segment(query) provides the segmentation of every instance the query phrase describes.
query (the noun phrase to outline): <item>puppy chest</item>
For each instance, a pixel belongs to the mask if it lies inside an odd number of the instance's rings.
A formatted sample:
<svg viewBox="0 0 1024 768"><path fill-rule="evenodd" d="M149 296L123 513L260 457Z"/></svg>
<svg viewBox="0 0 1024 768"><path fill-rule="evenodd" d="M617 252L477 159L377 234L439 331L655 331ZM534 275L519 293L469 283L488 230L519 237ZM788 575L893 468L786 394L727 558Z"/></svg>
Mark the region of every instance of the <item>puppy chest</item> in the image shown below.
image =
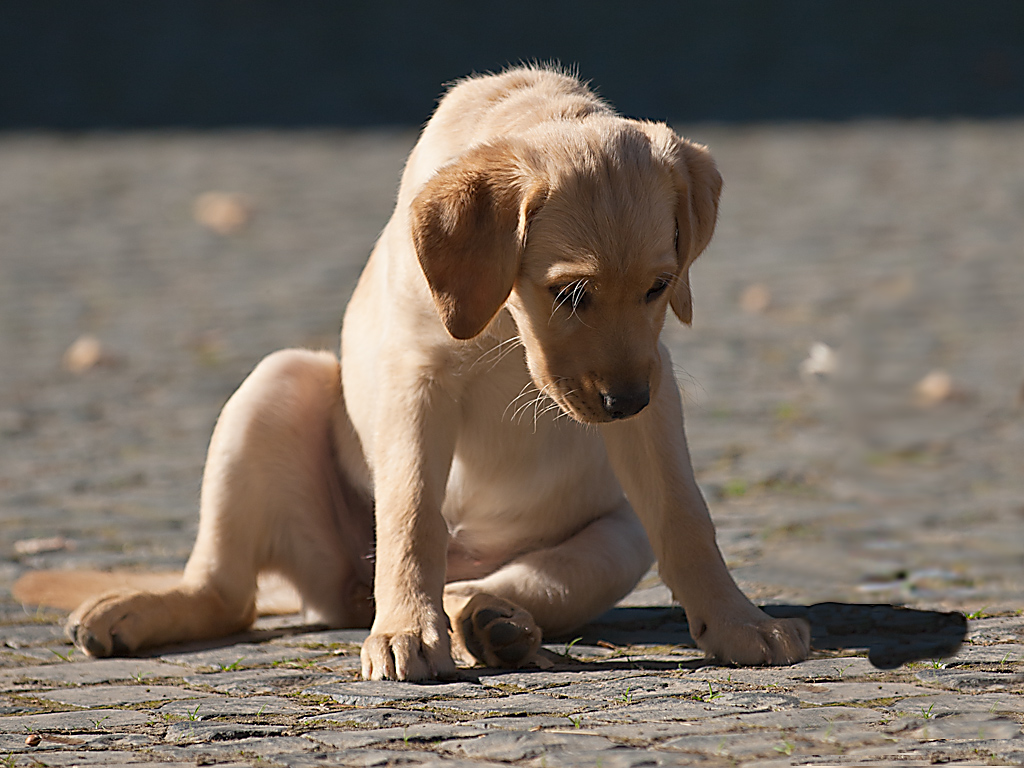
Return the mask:
<svg viewBox="0 0 1024 768"><path fill-rule="evenodd" d="M614 507L621 497L621 490L609 466L602 443L587 433L568 440L536 435L524 436L512 431L500 430L485 441L460 438L449 476L442 512L452 536L470 550L483 553L495 550L520 549L524 541L536 545L560 541L590 520Z"/></svg>

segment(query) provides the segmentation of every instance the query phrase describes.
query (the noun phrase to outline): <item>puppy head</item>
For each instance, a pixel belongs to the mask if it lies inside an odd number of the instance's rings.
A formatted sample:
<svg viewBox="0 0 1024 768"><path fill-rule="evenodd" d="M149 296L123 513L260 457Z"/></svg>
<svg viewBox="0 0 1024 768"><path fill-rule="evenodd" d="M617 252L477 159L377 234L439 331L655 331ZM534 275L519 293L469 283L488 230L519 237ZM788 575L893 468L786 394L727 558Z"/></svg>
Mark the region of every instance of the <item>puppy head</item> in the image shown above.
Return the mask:
<svg viewBox="0 0 1024 768"><path fill-rule="evenodd" d="M479 147L437 173L415 199L411 224L417 253L441 319L452 336L465 340L482 332L504 304L517 322L533 383L578 422L598 423L631 416L646 406L661 375L658 339L668 305L684 323L693 319L687 270L711 239L722 181L707 150L677 137L667 126L606 118L585 127L578 123L550 126L520 145L504 144Z"/></svg>

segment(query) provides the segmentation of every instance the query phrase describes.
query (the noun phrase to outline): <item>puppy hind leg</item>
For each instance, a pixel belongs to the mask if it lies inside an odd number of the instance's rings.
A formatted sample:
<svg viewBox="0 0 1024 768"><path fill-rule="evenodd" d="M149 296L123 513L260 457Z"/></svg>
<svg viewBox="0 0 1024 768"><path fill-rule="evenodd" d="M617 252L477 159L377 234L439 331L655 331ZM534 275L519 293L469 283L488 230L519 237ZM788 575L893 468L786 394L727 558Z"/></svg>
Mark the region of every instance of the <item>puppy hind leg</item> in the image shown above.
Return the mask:
<svg viewBox="0 0 1024 768"><path fill-rule="evenodd" d="M580 626L610 608L633 588L654 561L643 527L624 501L619 509L594 521L561 544L521 555L484 578L449 583L444 592L445 609L452 625L453 647L464 663L476 660L495 667L516 667L528 662L539 648L543 634L558 635Z"/></svg>
<svg viewBox="0 0 1024 768"><path fill-rule="evenodd" d="M156 592L114 592L84 603L69 619L69 633L81 648L93 656L130 653L149 647L184 641L221 637L246 628L254 621L257 577L261 570L274 570L288 575L300 554L287 544L289 531L326 526L319 518L334 513L323 469L336 473L331 454L332 410L341 396L337 362L332 354L287 349L264 358L224 407L211 440L202 487L199 533L180 586ZM338 562L341 555L326 548L317 553L322 574L342 569Z"/></svg>

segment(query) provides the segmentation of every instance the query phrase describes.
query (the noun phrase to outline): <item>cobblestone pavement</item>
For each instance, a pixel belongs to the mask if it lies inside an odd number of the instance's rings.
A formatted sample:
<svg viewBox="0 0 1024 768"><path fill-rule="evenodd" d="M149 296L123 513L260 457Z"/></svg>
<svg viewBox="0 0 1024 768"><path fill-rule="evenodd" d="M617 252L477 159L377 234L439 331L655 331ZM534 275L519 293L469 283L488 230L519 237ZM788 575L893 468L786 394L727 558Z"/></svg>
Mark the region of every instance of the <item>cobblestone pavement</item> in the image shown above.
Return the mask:
<svg viewBox="0 0 1024 768"><path fill-rule="evenodd" d="M236 641L123 660L86 661L62 639L59 614L15 603L9 589L19 574L40 567L180 568L191 546L204 447L220 405L262 355L286 345L334 346L341 309L370 245L389 212L401 163L415 137L408 132L0 136L0 588L0 761L7 765L176 764L535 766L1024 764L1024 340L1024 122L733 127L695 126L688 133L712 145L727 182L716 242L696 266L694 328L666 330L687 404L688 428L698 476L712 504L724 553L746 592L778 613L805 613L815 626L813 658L787 669L742 669L703 664L655 572L619 607L573 637L552 639L538 668L511 672L472 668L457 682L429 685L357 682L358 646L365 633L299 627L294 617L268 618ZM221 210L222 235L195 220L196 196L216 190L244 195L238 220ZM963 648L939 660L964 630L945 610L971 614Z"/></svg>

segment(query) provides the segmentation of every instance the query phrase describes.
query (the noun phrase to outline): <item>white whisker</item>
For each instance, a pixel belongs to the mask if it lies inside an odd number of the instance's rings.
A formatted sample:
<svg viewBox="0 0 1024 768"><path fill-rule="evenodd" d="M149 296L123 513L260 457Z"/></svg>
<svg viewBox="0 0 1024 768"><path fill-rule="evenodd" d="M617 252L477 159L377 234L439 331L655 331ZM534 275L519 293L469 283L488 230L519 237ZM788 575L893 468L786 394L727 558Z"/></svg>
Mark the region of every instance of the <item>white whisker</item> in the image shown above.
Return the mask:
<svg viewBox="0 0 1024 768"><path fill-rule="evenodd" d="M504 419L507 414L509 409L513 407L521 398L528 396L532 394L529 390L537 391L534 386L532 381L527 381L527 382L520 391L520 392L506 407L501 418Z"/></svg>
<svg viewBox="0 0 1024 768"><path fill-rule="evenodd" d="M515 336L501 341L484 351L470 367L471 369L482 363L491 355L496 355L491 365L492 368L499 364L509 353L522 344L520 336Z"/></svg>
<svg viewBox="0 0 1024 768"><path fill-rule="evenodd" d="M542 392L538 392L537 396L533 398L517 408L513 415L512 419L514 420L518 417L519 421L516 423L521 423L522 417L527 411L539 401L544 399L547 396Z"/></svg>

